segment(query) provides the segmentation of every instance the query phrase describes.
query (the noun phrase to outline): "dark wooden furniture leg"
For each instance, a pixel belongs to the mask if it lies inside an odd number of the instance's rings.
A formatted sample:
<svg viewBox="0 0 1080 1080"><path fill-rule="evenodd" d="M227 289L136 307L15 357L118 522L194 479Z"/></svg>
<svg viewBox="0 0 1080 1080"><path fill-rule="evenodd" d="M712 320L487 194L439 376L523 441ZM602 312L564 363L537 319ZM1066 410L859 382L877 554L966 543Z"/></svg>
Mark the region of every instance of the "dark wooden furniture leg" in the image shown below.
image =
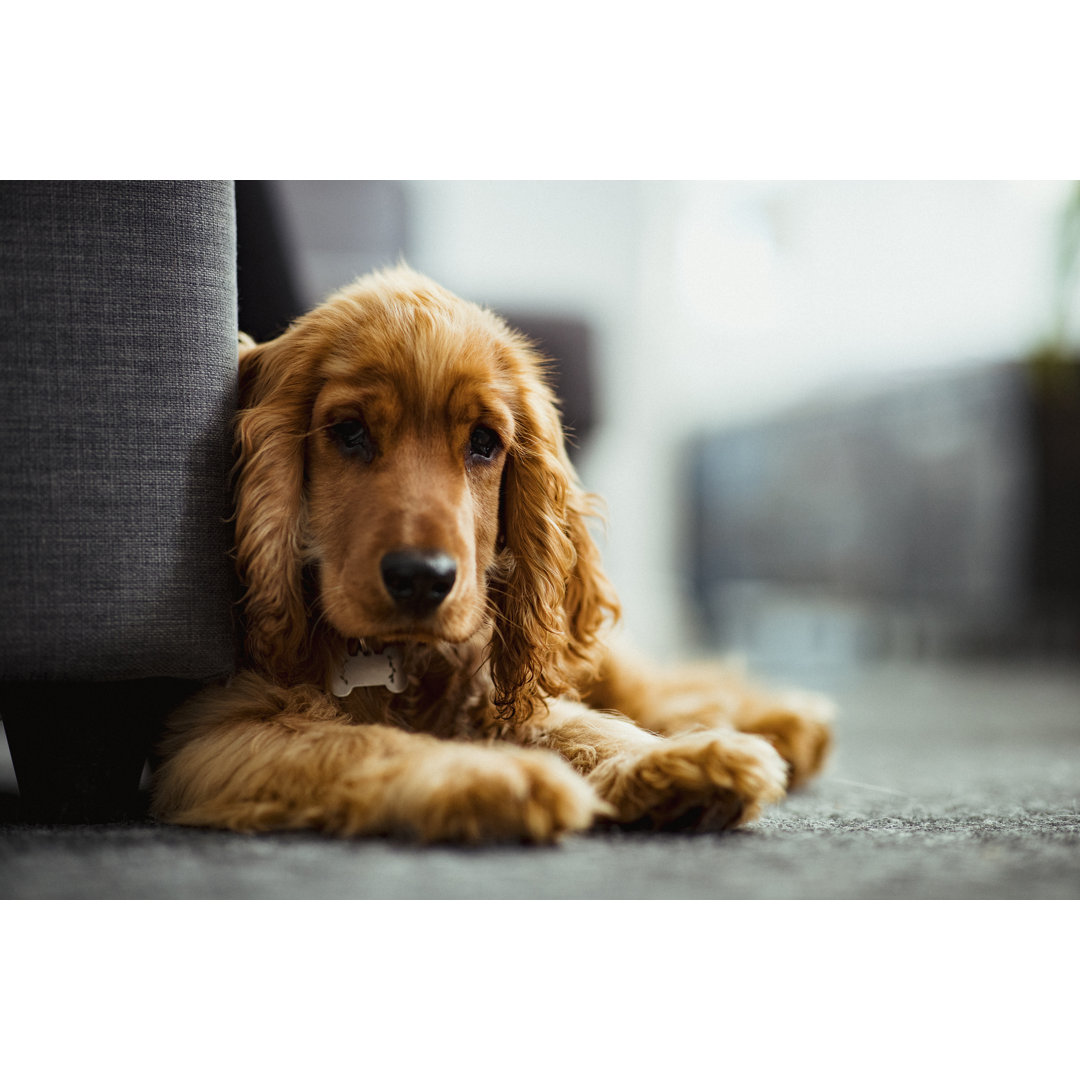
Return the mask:
<svg viewBox="0 0 1080 1080"><path fill-rule="evenodd" d="M138 792L143 769L168 713L199 687L199 683L170 679L147 679L130 681L91 683L20 682L0 684L0 710L19 787L21 819L33 823L94 823L145 818L145 805Z"/></svg>

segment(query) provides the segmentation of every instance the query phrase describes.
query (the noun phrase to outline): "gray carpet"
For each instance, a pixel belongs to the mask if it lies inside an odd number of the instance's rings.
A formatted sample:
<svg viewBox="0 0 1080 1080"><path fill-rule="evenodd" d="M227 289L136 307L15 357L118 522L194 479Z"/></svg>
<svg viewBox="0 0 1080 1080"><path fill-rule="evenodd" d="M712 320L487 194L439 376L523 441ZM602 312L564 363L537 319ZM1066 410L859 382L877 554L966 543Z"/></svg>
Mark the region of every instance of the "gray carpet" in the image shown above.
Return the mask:
<svg viewBox="0 0 1080 1080"><path fill-rule="evenodd" d="M343 841L308 835L247 837L146 824L76 828L0 826L0 898L375 898L516 899L601 898L860 899L1080 899L1080 668L988 664L875 668L804 676L838 697L842 711L834 760L825 776L750 827L718 837L605 833L571 838L552 848L425 849L384 841Z"/></svg>

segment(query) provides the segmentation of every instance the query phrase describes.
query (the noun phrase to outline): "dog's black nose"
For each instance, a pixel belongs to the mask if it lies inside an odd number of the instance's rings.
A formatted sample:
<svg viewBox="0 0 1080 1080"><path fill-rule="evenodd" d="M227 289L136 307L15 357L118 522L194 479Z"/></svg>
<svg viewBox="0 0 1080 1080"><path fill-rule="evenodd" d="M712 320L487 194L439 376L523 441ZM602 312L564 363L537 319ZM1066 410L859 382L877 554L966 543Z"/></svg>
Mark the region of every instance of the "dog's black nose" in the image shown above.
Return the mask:
<svg viewBox="0 0 1080 1080"><path fill-rule="evenodd" d="M401 608L415 615L427 614L437 608L450 592L456 579L456 563L451 556L443 552L418 550L409 548L388 553L381 559L380 568L386 590Z"/></svg>

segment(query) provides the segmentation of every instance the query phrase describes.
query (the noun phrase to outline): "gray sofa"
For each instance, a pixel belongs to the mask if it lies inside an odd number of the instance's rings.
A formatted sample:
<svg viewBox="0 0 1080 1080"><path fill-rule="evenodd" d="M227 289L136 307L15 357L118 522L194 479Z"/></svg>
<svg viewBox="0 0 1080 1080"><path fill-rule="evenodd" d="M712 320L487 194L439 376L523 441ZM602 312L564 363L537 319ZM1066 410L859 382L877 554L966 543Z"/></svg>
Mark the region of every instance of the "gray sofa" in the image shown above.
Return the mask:
<svg viewBox="0 0 1080 1080"><path fill-rule="evenodd" d="M1011 655L1076 657L1080 651L1080 364L1064 365L1052 380L1039 380L1029 361L964 367L835 393L752 424L708 434L689 447L687 544L688 594L710 645L739 650L785 670L799 663L849 663L868 659Z"/></svg>
<svg viewBox="0 0 1080 1080"><path fill-rule="evenodd" d="M18 182L0 183L0 660L0 708L26 815L41 821L108 820L137 810L139 778L164 713L198 686L231 670L234 662L234 577L229 561L229 420L234 404L236 361L236 245L233 182Z"/></svg>

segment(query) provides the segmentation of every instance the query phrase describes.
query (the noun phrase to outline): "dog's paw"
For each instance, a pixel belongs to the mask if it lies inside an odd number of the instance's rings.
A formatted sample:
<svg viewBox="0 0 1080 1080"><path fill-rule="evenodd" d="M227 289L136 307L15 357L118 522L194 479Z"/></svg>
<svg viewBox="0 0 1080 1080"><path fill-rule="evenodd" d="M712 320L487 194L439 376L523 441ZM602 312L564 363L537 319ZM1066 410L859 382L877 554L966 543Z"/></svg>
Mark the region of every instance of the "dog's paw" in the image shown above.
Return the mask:
<svg viewBox="0 0 1080 1080"><path fill-rule="evenodd" d="M739 730L763 737L771 743L789 766L788 788L796 788L821 771L832 744L832 724L835 714L835 707L829 698L811 692L793 691L776 695L774 699L738 721Z"/></svg>
<svg viewBox="0 0 1080 1080"><path fill-rule="evenodd" d="M715 729L659 739L647 749L609 759L592 772L590 779L601 797L614 808L609 817L624 825L643 829L717 831L743 824L757 817L764 805L779 800L785 791L786 765L773 747L764 739L730 730Z"/></svg>
<svg viewBox="0 0 1080 1080"><path fill-rule="evenodd" d="M599 813L608 809L589 783L556 755L547 751L450 743L439 758L403 781L395 814L396 830L428 842L491 843L513 841L550 843L566 832L586 830Z"/></svg>

